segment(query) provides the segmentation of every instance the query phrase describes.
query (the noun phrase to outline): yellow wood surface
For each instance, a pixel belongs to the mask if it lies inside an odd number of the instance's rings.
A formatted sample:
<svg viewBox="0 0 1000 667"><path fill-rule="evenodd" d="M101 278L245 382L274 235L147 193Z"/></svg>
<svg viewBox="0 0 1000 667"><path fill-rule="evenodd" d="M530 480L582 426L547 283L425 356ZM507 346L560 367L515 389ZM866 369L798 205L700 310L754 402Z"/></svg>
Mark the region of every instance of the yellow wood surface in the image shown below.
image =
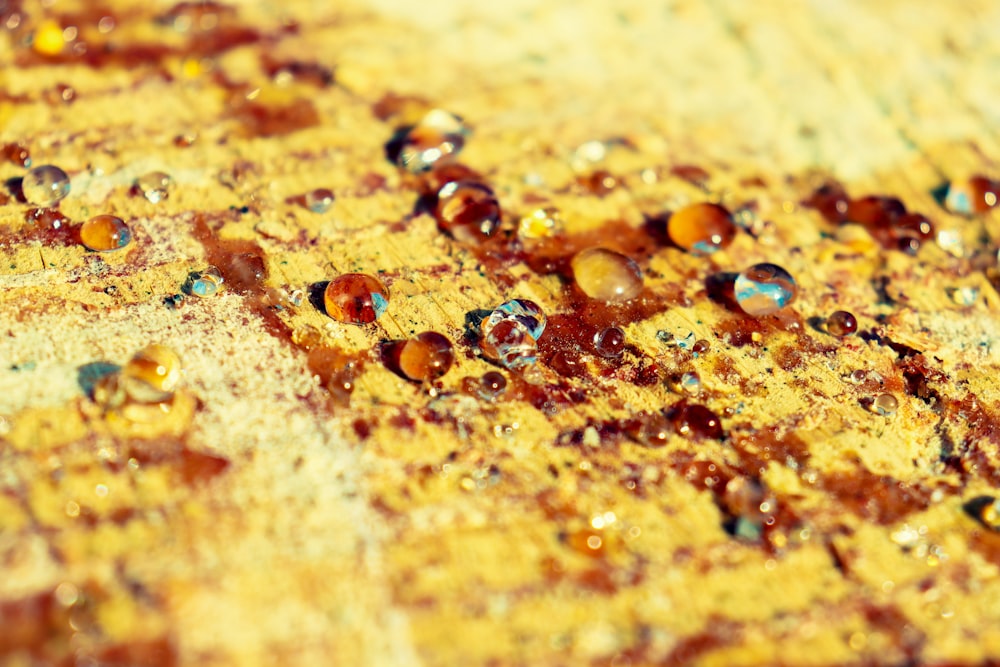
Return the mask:
<svg viewBox="0 0 1000 667"><path fill-rule="evenodd" d="M501 3L295 0L227 3L219 25L255 28L268 38L200 60L177 55L99 68L36 56L32 41L47 17L68 26L86 2L25 3L21 22L0 38L0 141L28 146L35 164L57 164L72 176L72 192L59 208L74 221L113 212L132 224L134 245L108 255L23 241L25 205L10 197L0 218L0 664L97 664L268 665L873 664L977 664L1000 658L1000 570L993 536L963 511L963 502L993 490L998 458L991 442L972 443L986 454L964 479L941 463L941 449L971 433L968 416L940 408L971 393L995 411L1000 353L995 285L998 214L969 219L943 211L930 192L944 181L980 173L1000 178L1000 4L989 0L915 2L525 1ZM486 176L511 222L545 200L560 209L571 233L642 220L700 199L757 207L753 229L709 261L666 246L648 259L647 287L680 291L691 303L624 325L631 343L670 372L673 356L655 334L691 329L712 351L690 362L727 432L768 427L806 442L807 466L771 461L761 479L804 519L775 553L727 534L711 492L693 487L669 462L676 455L734 465L732 445L673 436L663 449L586 434L580 447L555 447L561 434L678 401L669 387L599 386L584 405L547 416L524 401L487 403L459 392L463 380L495 368L463 350L435 397L370 360L348 407L330 405L301 348L270 334L246 298L230 291L171 310L163 304L207 258L193 231L199 211L226 218L222 238L255 240L267 253L268 286L295 291L347 271L382 272L392 294L388 313L372 328L337 324L307 302L277 315L293 334L357 353L425 329L462 339L467 313L515 297L532 298L551 314L567 309L561 281L514 266L522 280L506 290L425 214L410 218L417 195L383 154L396 125L375 116L373 106L387 94L413 95L465 117L473 130L460 160ZM704 296L705 277L765 261L783 265L801 289L793 308L806 321L843 307L896 342L920 350L942 374L936 406L899 390L900 411L891 419L864 410L849 375L859 369L902 383L895 350L856 337L840 343L813 327L803 335L838 351L784 371L775 356L801 339L773 330L760 345L730 346L718 326L734 316ZM173 413L148 425L108 418L80 389L79 368L95 362L122 363L154 341L175 348L185 364L184 389ZM928 243L915 258L848 237L799 203L830 176L854 194L889 194L930 218L960 246ZM881 525L837 503L827 480L859 471L934 491L925 508ZM184 43L201 35L155 22L170 5L112 2L117 27L105 34L88 27L91 43ZM319 124L277 137L254 137L239 110L248 97L272 108L314 106ZM578 188L575 149L593 139L612 143L600 164L623 183L603 198ZM335 73L335 86L274 82L262 66L262 55L319 64ZM223 473L189 485L176 446L230 461ZM156 169L174 179L169 198L155 205L128 192L136 178ZM338 200L319 216L288 199L316 187L332 188ZM697 165L711 174L703 189L669 174L678 165ZM44 94L62 82L77 92L72 104L52 103ZM981 290L973 306L959 306L948 291L966 285ZM603 541L599 554L573 544L594 534ZM25 169L5 161L0 178L20 177ZM366 188L371 173L386 178L385 189ZM173 138L193 131L198 140L183 148ZM629 474L642 481L644 495L629 489Z"/></svg>

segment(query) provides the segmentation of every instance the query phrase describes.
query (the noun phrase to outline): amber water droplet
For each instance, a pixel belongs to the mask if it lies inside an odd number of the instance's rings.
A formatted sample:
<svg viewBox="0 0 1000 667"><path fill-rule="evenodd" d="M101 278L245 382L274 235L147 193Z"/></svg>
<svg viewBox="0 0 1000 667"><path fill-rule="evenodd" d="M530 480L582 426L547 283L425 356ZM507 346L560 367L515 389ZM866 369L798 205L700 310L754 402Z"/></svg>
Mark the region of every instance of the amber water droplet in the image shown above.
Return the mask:
<svg viewBox="0 0 1000 667"><path fill-rule="evenodd" d="M827 330L831 335L839 337L845 337L853 334L857 331L858 325L857 320L853 314L849 312L840 310L833 313L827 318L826 325Z"/></svg>
<svg viewBox="0 0 1000 667"><path fill-rule="evenodd" d="M127 224L120 218L110 215L99 215L83 223L80 228L80 239L84 246L91 250L104 252L118 250L128 245L132 239L132 234Z"/></svg>
<svg viewBox="0 0 1000 667"><path fill-rule="evenodd" d="M384 285L376 278L367 274L351 273L339 276L330 281L324 293L324 303L327 314L334 319L344 323L355 324L365 324L375 322L388 308L389 295Z"/></svg>
<svg viewBox="0 0 1000 667"><path fill-rule="evenodd" d="M442 334L435 332L423 332L402 343L398 355L398 362L399 371L412 380L419 381L432 381L446 374L453 364L455 356L453 346L450 340Z"/></svg>
<svg viewBox="0 0 1000 667"><path fill-rule="evenodd" d="M673 213L668 220L667 231L671 240L680 247L695 254L707 255L729 246L735 237L737 229L730 212L720 205L708 203L696 203L684 207Z"/></svg>
<svg viewBox="0 0 1000 667"><path fill-rule="evenodd" d="M975 514L985 526L995 531L1000 531L1000 499L996 498L984 497L983 502L979 503L976 509Z"/></svg>
<svg viewBox="0 0 1000 667"><path fill-rule="evenodd" d="M163 172L155 171L146 174L136 180L135 186L137 191L143 195L150 203L157 203L167 198L171 181L170 176Z"/></svg>
<svg viewBox="0 0 1000 667"><path fill-rule="evenodd" d="M122 368L121 379L124 390L132 400L142 403L157 403L170 399L180 383L182 370L180 359L174 351L163 345L153 344L142 349Z"/></svg>
<svg viewBox="0 0 1000 667"><path fill-rule="evenodd" d="M895 414L899 406L898 399L891 394L881 394L874 399L871 405L871 411L883 416L891 416Z"/></svg>
<svg viewBox="0 0 1000 667"><path fill-rule="evenodd" d="M492 189L481 183L469 181L454 181L446 184L438 191L435 215L439 228L457 240L468 243L478 243L493 235L500 223L501 217L500 206Z"/></svg>
<svg viewBox="0 0 1000 667"><path fill-rule="evenodd" d="M315 213L325 213L333 204L335 197L331 190L324 188L318 188L305 193L303 200L306 208Z"/></svg>
<svg viewBox="0 0 1000 667"><path fill-rule="evenodd" d="M683 403L676 407L672 416L672 421L677 432L685 436L708 439L720 439L723 433L719 416L703 405Z"/></svg>
<svg viewBox="0 0 1000 667"><path fill-rule="evenodd" d="M624 331L619 327L608 327L594 334L594 350L602 357L612 359L621 357L624 353L626 342L626 337Z"/></svg>
<svg viewBox="0 0 1000 667"><path fill-rule="evenodd" d="M608 194L616 188L618 184L618 179L612 174L605 170L597 170L588 174L577 177L577 183L590 193L602 197Z"/></svg>
<svg viewBox="0 0 1000 667"><path fill-rule="evenodd" d="M631 300L641 293L643 286L643 277L637 264L630 258L620 253L604 248L589 248L576 254L571 261L574 280L582 292L589 297L601 301L616 303Z"/></svg>
<svg viewBox="0 0 1000 667"><path fill-rule="evenodd" d="M701 354L705 353L709 351L711 346L709 341L704 339L696 340L691 349L696 357Z"/></svg>
<svg viewBox="0 0 1000 667"><path fill-rule="evenodd" d="M734 283L734 296L740 307L749 315L759 317L774 313L793 302L797 294L797 287L795 281L787 271L778 265L767 263L761 263L750 267L739 274Z"/></svg>
<svg viewBox="0 0 1000 667"><path fill-rule="evenodd" d="M482 399L491 401L496 399L504 393L507 387L507 381L502 373L495 371L488 371L479 380L477 392Z"/></svg>
<svg viewBox="0 0 1000 667"><path fill-rule="evenodd" d="M9 162L22 167L30 167L32 162L28 149L21 145L16 143L5 144L2 150L3 155Z"/></svg>
<svg viewBox="0 0 1000 667"><path fill-rule="evenodd" d="M405 132L400 143L397 159L397 165L412 173L421 173L429 170L438 164L442 164L454 158L463 148L469 131L460 117L440 109L432 109L418 123Z"/></svg>
<svg viewBox="0 0 1000 667"><path fill-rule="evenodd" d="M41 165L30 170L23 178L21 184L22 193L27 202L34 205L44 207L53 207L70 193L70 180L67 174L61 169L52 165Z"/></svg>

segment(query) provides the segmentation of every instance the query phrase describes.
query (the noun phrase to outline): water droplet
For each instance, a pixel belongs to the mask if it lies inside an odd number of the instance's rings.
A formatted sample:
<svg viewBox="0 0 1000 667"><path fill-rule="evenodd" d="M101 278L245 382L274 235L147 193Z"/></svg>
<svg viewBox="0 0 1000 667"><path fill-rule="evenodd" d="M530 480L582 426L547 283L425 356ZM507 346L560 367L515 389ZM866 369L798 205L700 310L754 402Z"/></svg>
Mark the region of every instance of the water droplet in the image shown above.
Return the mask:
<svg viewBox="0 0 1000 667"><path fill-rule="evenodd" d="M519 236L523 239L532 239L550 238L560 233L565 226L558 209L554 207L542 207L521 218L518 228Z"/></svg>
<svg viewBox="0 0 1000 667"><path fill-rule="evenodd" d="M146 174L137 179L135 184L136 190L142 194L148 201L155 204L167 198L171 181L170 176L163 172L155 171Z"/></svg>
<svg viewBox="0 0 1000 667"><path fill-rule="evenodd" d="M962 286L964 287L952 288L948 290L950 296L955 304L966 307L975 305L980 295L980 289L974 286Z"/></svg>
<svg viewBox="0 0 1000 667"><path fill-rule="evenodd" d="M412 173L421 173L429 170L436 165L454 158L462 149L469 131L460 117L440 109L432 109L420 121L405 133L397 158L397 165Z"/></svg>
<svg viewBox="0 0 1000 667"><path fill-rule="evenodd" d="M21 145L16 143L9 143L3 146L2 152L4 157L13 164L26 168L31 166L32 161L28 149Z"/></svg>
<svg viewBox="0 0 1000 667"><path fill-rule="evenodd" d="M630 258L620 253L604 248L590 248L577 253L570 262L576 284L586 296L597 300L614 303L627 301L639 296L643 287L643 277L637 264Z"/></svg>
<svg viewBox="0 0 1000 667"><path fill-rule="evenodd" d="M155 344L141 349L121 370L121 385L130 399L140 403L157 403L170 400L181 381L181 363L177 354L166 346Z"/></svg>
<svg viewBox="0 0 1000 667"><path fill-rule="evenodd" d="M498 306L492 312L480 325L482 337L486 338L496 325L505 320L515 320L526 328L530 336L537 341L544 332L547 321L545 314L535 302L524 299L513 299Z"/></svg>
<svg viewBox="0 0 1000 667"><path fill-rule="evenodd" d="M22 193L27 202L34 205L44 207L53 207L70 193L70 180L67 174L61 169L52 165L42 165L32 169L23 177L21 185Z"/></svg>
<svg viewBox="0 0 1000 667"><path fill-rule="evenodd" d="M442 334L435 332L424 332L403 343L398 353L398 368L408 378L418 381L432 381L446 374L453 364L455 356L451 341Z"/></svg>
<svg viewBox="0 0 1000 667"><path fill-rule="evenodd" d="M1000 181L991 180L982 176L974 176L968 179L953 181L949 183L944 202L945 207L952 212L964 215L972 215L986 212L997 205L1000 194Z"/></svg>
<svg viewBox="0 0 1000 667"><path fill-rule="evenodd" d="M760 263L752 266L740 273L735 281L734 292L736 300L745 313L755 317L769 315L792 303L797 295L797 287L795 281L787 271L781 267L771 263Z"/></svg>
<svg viewBox="0 0 1000 667"><path fill-rule="evenodd" d="M723 433L719 417L708 408L702 405L690 404L682 401L680 405L676 406L672 414L672 421L675 429L682 435L699 438L714 439L720 439Z"/></svg>
<svg viewBox="0 0 1000 667"><path fill-rule="evenodd" d="M453 181L445 184L438 192L435 215L439 228L457 240L468 243L476 243L481 242L493 234L500 224L501 210L493 190L484 184L472 181Z"/></svg>
<svg viewBox="0 0 1000 667"><path fill-rule="evenodd" d="M986 497L984 502L977 508L976 515L982 522L986 526L995 531L1000 531L1000 499Z"/></svg>
<svg viewBox="0 0 1000 667"><path fill-rule="evenodd" d="M874 398L871 407L871 411L883 416L891 416L895 414L899 406L898 400L891 394L882 394Z"/></svg>
<svg viewBox="0 0 1000 667"><path fill-rule="evenodd" d="M702 386L699 375L695 372L691 371L673 377L670 381L670 388L676 393L694 396L700 394Z"/></svg>
<svg viewBox="0 0 1000 667"><path fill-rule="evenodd" d="M623 355L626 343L626 337L624 331L619 327L609 327L595 333L593 341L595 350L601 357L612 359L621 357Z"/></svg>
<svg viewBox="0 0 1000 667"><path fill-rule="evenodd" d="M577 177L577 183L590 193L597 196L602 197L608 194L618 186L618 179L612 174L606 170L597 170L591 173Z"/></svg>
<svg viewBox="0 0 1000 667"><path fill-rule="evenodd" d="M92 218L81 225L79 232L82 244L90 250L103 252L118 250L128 245L132 239L132 234L127 224L120 218L110 215L100 215Z"/></svg>
<svg viewBox="0 0 1000 667"><path fill-rule="evenodd" d="M183 287L183 291L187 294L203 298L210 297L218 293L224 283L224 279L219 269L213 266L210 266L203 271L198 271L190 273Z"/></svg>
<svg viewBox="0 0 1000 667"><path fill-rule="evenodd" d="M531 331L526 325L515 319L507 318L499 321L481 337L480 344L483 352L487 358L491 359L512 370L521 369L536 363L537 347L536 339L531 335Z"/></svg>
<svg viewBox="0 0 1000 667"><path fill-rule="evenodd" d="M388 307L389 295L384 285L377 279L370 275L358 273L340 275L329 282L324 294L324 303L327 315L338 321L351 324L365 324L373 322L381 316Z"/></svg>
<svg viewBox="0 0 1000 667"><path fill-rule="evenodd" d="M686 206L675 212L670 216L667 226L667 231L671 240L680 247L695 254L708 255L728 246L734 239L737 229L728 210L719 205L708 203L697 203Z"/></svg>
<svg viewBox="0 0 1000 667"><path fill-rule="evenodd" d="M705 353L709 351L711 346L709 341L704 339L699 339L692 345L691 349L694 354L696 358L701 354Z"/></svg>
<svg viewBox="0 0 1000 667"><path fill-rule="evenodd" d="M858 324L857 320L853 314L847 311L838 310L831 314L826 321L826 326L827 332L834 336L841 337L849 336L855 333L858 328Z"/></svg>
<svg viewBox="0 0 1000 667"><path fill-rule="evenodd" d="M500 396L505 392L507 385L507 380L500 372L494 371L488 371L479 379L477 392L482 399L490 401L494 400Z"/></svg>
<svg viewBox="0 0 1000 667"><path fill-rule="evenodd" d="M307 192L304 196L304 201L306 208L315 213L325 213L333 204L335 197L331 190L324 188L318 188Z"/></svg>

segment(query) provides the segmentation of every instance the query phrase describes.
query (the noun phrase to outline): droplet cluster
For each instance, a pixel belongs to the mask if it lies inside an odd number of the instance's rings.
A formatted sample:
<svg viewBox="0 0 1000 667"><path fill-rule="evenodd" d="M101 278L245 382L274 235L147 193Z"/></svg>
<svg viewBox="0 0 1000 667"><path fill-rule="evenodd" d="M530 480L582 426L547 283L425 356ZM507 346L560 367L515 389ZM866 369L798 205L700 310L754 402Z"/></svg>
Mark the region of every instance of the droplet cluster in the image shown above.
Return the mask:
<svg viewBox="0 0 1000 667"><path fill-rule="evenodd" d="M867 196L855 199L849 197L844 189L838 184L828 184L815 191L805 203L818 211L828 221L837 224L855 223L864 226L883 247L897 250L914 255L923 243L934 238L934 226L923 214L909 212L900 200L893 197L877 196Z"/></svg>

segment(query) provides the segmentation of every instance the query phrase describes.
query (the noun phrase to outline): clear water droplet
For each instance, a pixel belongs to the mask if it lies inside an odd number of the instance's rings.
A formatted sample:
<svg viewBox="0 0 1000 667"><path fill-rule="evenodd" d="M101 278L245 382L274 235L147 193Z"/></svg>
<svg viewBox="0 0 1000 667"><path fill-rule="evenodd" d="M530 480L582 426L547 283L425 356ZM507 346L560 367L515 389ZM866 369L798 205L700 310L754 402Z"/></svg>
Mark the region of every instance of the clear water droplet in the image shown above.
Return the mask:
<svg viewBox="0 0 1000 667"><path fill-rule="evenodd" d="M524 299L513 299L498 306L492 312L481 324L481 330L483 337L488 336L490 332L496 325L505 320L515 320L526 327L529 335L537 341L543 333L547 322L547 318L541 308L535 302Z"/></svg>
<svg viewBox="0 0 1000 667"><path fill-rule="evenodd" d="M318 188L307 192L304 196L304 201L306 208L315 213L324 213L329 210L334 201L335 197L331 190L324 188Z"/></svg>
<svg viewBox="0 0 1000 667"><path fill-rule="evenodd" d="M209 266L203 271L194 272L190 273L183 287L183 291L190 295L205 298L213 296L220 291L224 282L224 279L219 269L213 266Z"/></svg>
<svg viewBox="0 0 1000 667"><path fill-rule="evenodd" d="M158 203L168 197L171 180L170 176L163 172L155 171L146 174L137 179L135 185L137 190L151 203Z"/></svg>
<svg viewBox="0 0 1000 667"><path fill-rule="evenodd" d="M69 176L61 169L52 165L42 165L32 169L23 177L21 185L22 194L28 203L43 207L50 207L54 206L69 194L71 186Z"/></svg>
<svg viewBox="0 0 1000 667"><path fill-rule="evenodd" d="M741 308L749 315L759 317L774 313L793 302L797 294L797 286L791 275L782 267L769 263L760 263L750 267L739 274L734 285L735 298Z"/></svg>

